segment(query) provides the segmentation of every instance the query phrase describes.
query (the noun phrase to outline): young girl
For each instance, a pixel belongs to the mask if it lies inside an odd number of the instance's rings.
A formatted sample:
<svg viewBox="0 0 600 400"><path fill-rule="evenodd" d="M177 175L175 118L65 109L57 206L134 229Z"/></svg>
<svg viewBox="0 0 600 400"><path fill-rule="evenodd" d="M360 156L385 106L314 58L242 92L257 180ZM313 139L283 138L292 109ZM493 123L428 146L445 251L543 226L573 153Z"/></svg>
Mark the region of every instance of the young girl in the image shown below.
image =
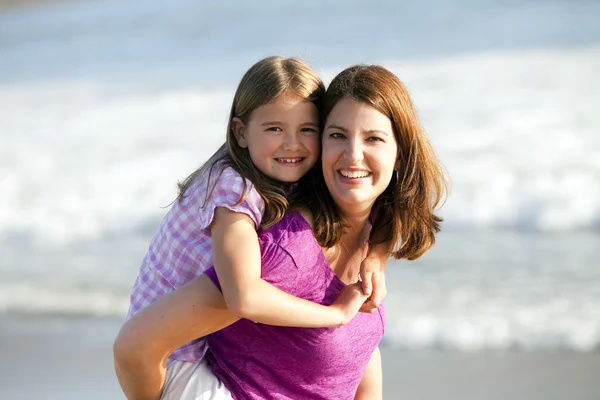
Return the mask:
<svg viewBox="0 0 600 400"><path fill-rule="evenodd" d="M142 263L139 275L133 287L128 319L153 302L200 275L213 263L221 284L225 302L229 310L238 316L269 325L324 328L346 324L352 319L363 302L352 296L328 306L297 298L278 289L261 279L261 257L256 230L260 227L266 228L278 222L287 210L287 195L297 181L311 169L319 157L319 107L325 91L322 81L304 62L295 58L269 57L256 63L244 75L234 96L225 143L206 163L181 183L178 199L163 220ZM188 379L191 366L182 363L198 364L203 360L206 350L204 339L197 339L175 350L169 359L170 381L177 381L177 373ZM381 271L387 252L375 249L364 268L365 282L370 285L372 275L377 278L375 288L381 293L385 292ZM126 394L136 397L137 388ZM373 311L378 304L363 307Z"/></svg>

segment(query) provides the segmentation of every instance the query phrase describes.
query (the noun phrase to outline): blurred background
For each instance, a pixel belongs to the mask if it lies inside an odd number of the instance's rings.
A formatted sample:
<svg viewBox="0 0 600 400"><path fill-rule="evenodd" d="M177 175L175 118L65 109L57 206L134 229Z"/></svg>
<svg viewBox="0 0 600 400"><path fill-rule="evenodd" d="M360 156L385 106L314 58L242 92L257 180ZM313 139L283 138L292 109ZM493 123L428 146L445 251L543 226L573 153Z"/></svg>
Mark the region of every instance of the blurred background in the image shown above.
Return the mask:
<svg viewBox="0 0 600 400"><path fill-rule="evenodd" d="M205 2L191 1L34 1L0 0L0 398L122 399L113 371L111 345L128 308L128 295L149 242L176 193L176 183L202 163L223 142L230 103L241 75L258 59L273 54L304 57L327 83L342 69L355 63L380 63L393 71L407 84L432 142L452 179L452 193L440 212L446 221L435 248L419 260L388 263L387 329L383 345L385 399L600 399L600 112L600 0L436 0L416 2L347 0L288 2L266 0Z"/></svg>

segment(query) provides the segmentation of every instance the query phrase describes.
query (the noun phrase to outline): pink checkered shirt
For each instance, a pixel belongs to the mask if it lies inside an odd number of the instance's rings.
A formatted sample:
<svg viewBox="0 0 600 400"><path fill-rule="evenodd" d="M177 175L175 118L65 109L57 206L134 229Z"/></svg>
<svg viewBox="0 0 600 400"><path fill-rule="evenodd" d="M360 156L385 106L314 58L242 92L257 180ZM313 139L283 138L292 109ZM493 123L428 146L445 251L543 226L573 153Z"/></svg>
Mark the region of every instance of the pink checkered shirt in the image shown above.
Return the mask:
<svg viewBox="0 0 600 400"><path fill-rule="evenodd" d="M186 197L180 202L176 201L162 221L158 230L149 245L149 249L142 262L139 274L132 289L128 319L136 313L161 297L204 273L212 264L212 249L210 225L213 219L215 207L225 207L235 212L247 214L254 222L257 227L260 225L264 210L264 201L251 183L246 180L248 190L244 201L235 206L243 190L243 179L232 167L226 167L219 179L209 200L204 204L208 186L207 174L197 179L186 193ZM201 361L206 351L205 339L197 339L179 348L171 355L170 359L192 362ZM215 166L213 174L217 174L219 167ZM210 182L215 182L213 177Z"/></svg>

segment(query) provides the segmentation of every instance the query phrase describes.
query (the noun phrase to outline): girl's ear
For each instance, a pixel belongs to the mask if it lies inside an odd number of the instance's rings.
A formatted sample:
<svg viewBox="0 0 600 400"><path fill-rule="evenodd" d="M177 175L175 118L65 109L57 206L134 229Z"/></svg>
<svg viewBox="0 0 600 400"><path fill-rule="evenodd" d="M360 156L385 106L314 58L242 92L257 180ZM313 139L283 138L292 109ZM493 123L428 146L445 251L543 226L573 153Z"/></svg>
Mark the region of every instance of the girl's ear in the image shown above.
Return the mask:
<svg viewBox="0 0 600 400"><path fill-rule="evenodd" d="M247 148L248 144L246 134L246 128L244 124L240 118L234 117L231 121L231 128L238 144L242 148Z"/></svg>

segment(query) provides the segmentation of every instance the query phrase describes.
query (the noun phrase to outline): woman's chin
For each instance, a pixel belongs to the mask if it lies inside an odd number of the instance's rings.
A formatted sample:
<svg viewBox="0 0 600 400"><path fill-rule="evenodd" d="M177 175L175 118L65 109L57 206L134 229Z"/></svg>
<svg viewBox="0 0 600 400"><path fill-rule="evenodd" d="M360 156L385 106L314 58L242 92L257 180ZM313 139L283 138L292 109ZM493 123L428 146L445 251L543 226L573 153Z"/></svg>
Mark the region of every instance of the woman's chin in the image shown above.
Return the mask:
<svg viewBox="0 0 600 400"><path fill-rule="evenodd" d="M365 213L370 211L375 200L365 198L358 196L345 196L340 198L336 201L337 205L345 216L350 216Z"/></svg>

